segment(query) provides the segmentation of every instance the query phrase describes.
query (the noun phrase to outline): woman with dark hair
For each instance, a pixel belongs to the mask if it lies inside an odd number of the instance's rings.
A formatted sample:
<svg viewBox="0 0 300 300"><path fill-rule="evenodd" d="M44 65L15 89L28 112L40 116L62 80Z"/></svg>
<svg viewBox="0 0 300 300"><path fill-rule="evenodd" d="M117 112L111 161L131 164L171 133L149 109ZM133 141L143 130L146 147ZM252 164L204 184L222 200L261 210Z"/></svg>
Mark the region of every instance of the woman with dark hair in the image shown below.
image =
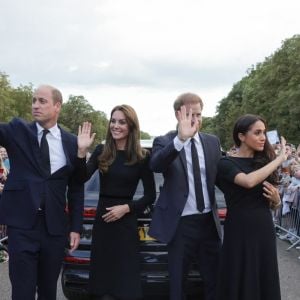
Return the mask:
<svg viewBox="0 0 300 300"><path fill-rule="evenodd" d="M224 236L221 259L220 275L218 285L218 299L227 300L277 300L281 299L276 250L276 238L270 208L277 206L280 202L279 192L275 186L278 180L277 169L286 158L285 149L285 141L282 137L280 154L276 156L266 136L266 123L261 117L247 114L241 117L236 121L233 132L233 138L236 145L239 149L235 156L227 157L221 159L218 166L218 185L224 193L227 206L227 215L224 226Z"/></svg>
<svg viewBox="0 0 300 300"><path fill-rule="evenodd" d="M100 193L96 216L93 228L93 235L91 253L89 288L92 299L138 299L142 297L138 248L138 237L136 211L141 211L154 202L156 195L154 177L148 166L149 154L140 144L140 132L138 118L133 108L128 105L119 105L112 110L106 137L105 145L98 145L91 156L82 172L86 181L98 168L100 176ZM84 158L88 148L93 142L94 134L91 135L91 124L86 122L79 128L78 139L78 156ZM144 196L136 201L132 200L140 178L144 187Z"/></svg>

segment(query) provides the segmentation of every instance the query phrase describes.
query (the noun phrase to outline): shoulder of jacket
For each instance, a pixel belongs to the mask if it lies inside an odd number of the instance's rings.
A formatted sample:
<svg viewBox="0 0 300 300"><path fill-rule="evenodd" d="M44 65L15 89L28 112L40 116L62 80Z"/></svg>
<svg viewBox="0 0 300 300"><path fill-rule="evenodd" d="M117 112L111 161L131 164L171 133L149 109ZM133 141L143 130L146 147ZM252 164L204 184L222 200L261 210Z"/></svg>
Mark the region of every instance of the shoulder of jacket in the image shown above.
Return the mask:
<svg viewBox="0 0 300 300"><path fill-rule="evenodd" d="M215 135L207 133L201 132L199 132L200 136L204 137L205 138L210 138L215 140L219 140L219 138Z"/></svg>

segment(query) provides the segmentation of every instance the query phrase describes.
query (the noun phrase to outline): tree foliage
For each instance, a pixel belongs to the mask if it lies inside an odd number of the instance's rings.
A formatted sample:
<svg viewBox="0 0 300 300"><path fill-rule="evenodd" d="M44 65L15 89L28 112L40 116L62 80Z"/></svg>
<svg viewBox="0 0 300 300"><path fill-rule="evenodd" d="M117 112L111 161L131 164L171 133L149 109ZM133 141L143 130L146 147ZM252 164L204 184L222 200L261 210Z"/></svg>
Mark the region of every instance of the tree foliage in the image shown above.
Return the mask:
<svg viewBox="0 0 300 300"><path fill-rule="evenodd" d="M13 88L10 83L8 77L5 73L0 72L0 122L7 122L14 117L20 117L27 120L31 120L31 112L32 90L32 84L26 85L22 85L16 88Z"/></svg>
<svg viewBox="0 0 300 300"><path fill-rule="evenodd" d="M68 101L63 104L61 113L59 121L66 129L75 134L77 134L79 125L81 125L84 121L88 121L92 123L93 127L93 132L95 132L96 136L94 144L98 144L105 139L108 121L105 113L100 111L96 111L83 96L78 96L70 95Z"/></svg>
<svg viewBox="0 0 300 300"><path fill-rule="evenodd" d="M141 137L139 138L146 140L151 139L151 138L150 134L146 132L140 131L140 135Z"/></svg>
<svg viewBox="0 0 300 300"><path fill-rule="evenodd" d="M233 125L237 118L242 115L248 113L262 115L267 121L269 130L277 129L281 135L285 136L288 141L295 144L299 144L300 121L300 35L296 35L291 38L283 41L281 48L273 54L266 58L264 62L258 64L249 70L247 75L234 85L227 97L221 100L217 109L217 114L212 120L214 132L220 137L223 147L229 148L233 142L231 137Z"/></svg>

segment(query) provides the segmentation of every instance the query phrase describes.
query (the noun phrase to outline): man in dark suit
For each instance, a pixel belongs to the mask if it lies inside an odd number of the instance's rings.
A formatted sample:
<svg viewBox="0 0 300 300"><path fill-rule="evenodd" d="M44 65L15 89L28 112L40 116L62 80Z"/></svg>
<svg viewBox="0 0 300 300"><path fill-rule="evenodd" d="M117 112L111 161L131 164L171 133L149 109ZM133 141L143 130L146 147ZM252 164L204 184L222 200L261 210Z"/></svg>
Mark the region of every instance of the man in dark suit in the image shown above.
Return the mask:
<svg viewBox="0 0 300 300"><path fill-rule="evenodd" d="M179 96L174 103L175 115L178 121L177 131L170 132L166 135L155 138L153 145L150 167L155 172L162 172L164 176L164 183L155 207L149 234L160 241L167 243L170 284L170 299L185 299L185 284L191 260L195 258L198 263L200 272L204 280L205 294L206 300L211 300L215 299L216 280L218 267L221 236L221 228L217 212L214 186L217 169L217 164L221 154L219 141L217 137L199 132L201 127L203 103L200 97L190 92Z"/></svg>
<svg viewBox="0 0 300 300"><path fill-rule="evenodd" d="M6 148L10 159L10 171L0 202L0 224L8 225L9 251L9 274L12 286L12 300L34 300L37 291L39 300L52 300L56 299L57 282L67 242L67 233L69 233L69 245L71 251L77 248L79 243L82 224L83 196L83 184L77 182L75 168L77 157L77 138L56 125L62 104L62 95L56 88L44 85L34 91L32 103L32 114L35 122L27 123L17 117L8 123L0 123L0 144ZM67 198L67 211L66 208L66 196Z"/></svg>

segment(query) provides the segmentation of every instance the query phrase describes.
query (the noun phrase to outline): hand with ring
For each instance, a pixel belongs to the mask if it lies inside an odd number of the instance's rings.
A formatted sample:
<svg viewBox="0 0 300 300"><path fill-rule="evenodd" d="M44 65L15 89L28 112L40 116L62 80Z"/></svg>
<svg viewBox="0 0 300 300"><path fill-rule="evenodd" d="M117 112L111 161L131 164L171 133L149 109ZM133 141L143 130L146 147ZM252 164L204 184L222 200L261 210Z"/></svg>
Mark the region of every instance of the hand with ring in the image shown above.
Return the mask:
<svg viewBox="0 0 300 300"><path fill-rule="evenodd" d="M275 209L279 207L281 203L281 200L279 192L277 187L273 186L273 185L266 181L264 181L263 184L263 194L265 198L269 201L270 208Z"/></svg>
<svg viewBox="0 0 300 300"><path fill-rule="evenodd" d="M110 207L105 208L108 212L103 215L102 216L103 220L108 223L110 222L114 222L118 220L123 217L127 212L128 214L130 210L128 204L123 204L125 205L118 205Z"/></svg>

